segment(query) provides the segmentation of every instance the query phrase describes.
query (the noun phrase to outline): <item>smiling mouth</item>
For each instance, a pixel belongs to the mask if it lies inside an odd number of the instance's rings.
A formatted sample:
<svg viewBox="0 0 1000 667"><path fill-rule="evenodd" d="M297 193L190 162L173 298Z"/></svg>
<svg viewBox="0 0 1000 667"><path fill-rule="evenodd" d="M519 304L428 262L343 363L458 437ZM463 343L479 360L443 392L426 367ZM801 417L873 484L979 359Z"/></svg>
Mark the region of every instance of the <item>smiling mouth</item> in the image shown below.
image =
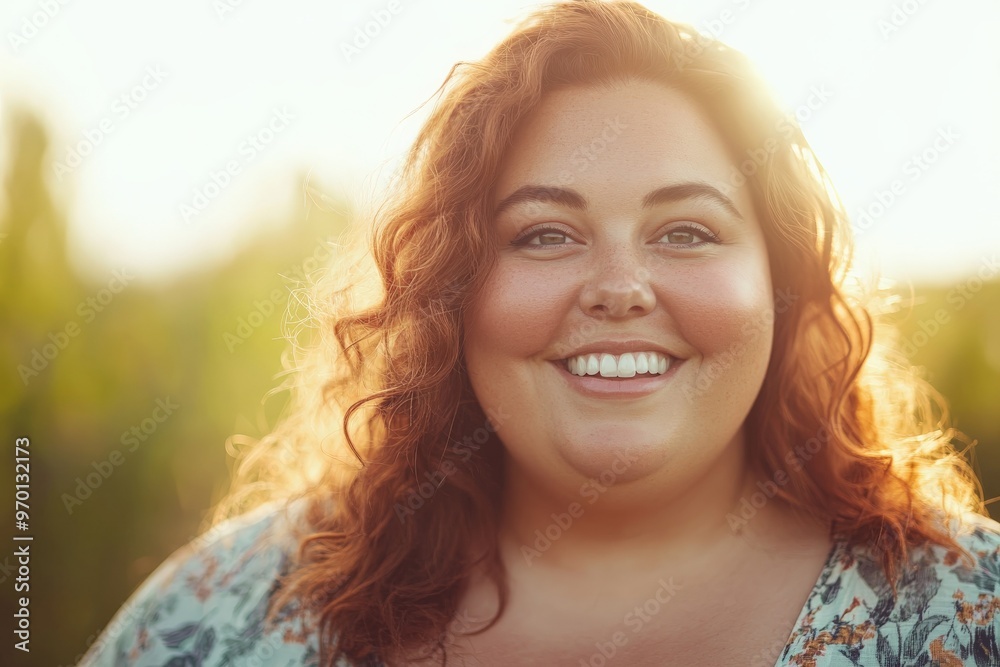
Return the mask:
<svg viewBox="0 0 1000 667"><path fill-rule="evenodd" d="M565 359L549 361L566 383L567 387L591 399L612 400L633 400L652 395L673 383L679 369L685 360L668 357L666 372L653 374L648 372L636 374L630 377L613 377L603 376L599 373L592 375L580 375L570 372L569 361Z"/></svg>
<svg viewBox="0 0 1000 667"><path fill-rule="evenodd" d="M608 380L619 380L656 377L665 374L680 361L674 357L658 352L637 352L618 355L599 353L579 355L554 361L572 375L582 378L590 377Z"/></svg>

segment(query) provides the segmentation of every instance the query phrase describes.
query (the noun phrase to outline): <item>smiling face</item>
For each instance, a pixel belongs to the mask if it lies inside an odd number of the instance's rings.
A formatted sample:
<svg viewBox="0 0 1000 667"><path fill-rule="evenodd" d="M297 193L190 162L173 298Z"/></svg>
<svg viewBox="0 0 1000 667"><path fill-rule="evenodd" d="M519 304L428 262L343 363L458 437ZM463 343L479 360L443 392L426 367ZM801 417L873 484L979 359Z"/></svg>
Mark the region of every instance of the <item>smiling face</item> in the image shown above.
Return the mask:
<svg viewBox="0 0 1000 667"><path fill-rule="evenodd" d="M746 185L731 185L735 165L717 131L684 94L654 83L636 80L626 84L567 88L550 93L519 128L496 183L494 204L500 210L492 221L500 258L465 322L465 357L471 385L482 408L509 415L496 432L504 444L511 476L574 494L584 478L613 476L616 483L641 481L660 490L691 485L741 446L743 423L761 387L768 364L773 334L773 299L765 241ZM613 363L625 349L669 355L664 375L638 374L627 379L572 375L563 361L585 347L612 373L631 374Z"/></svg>

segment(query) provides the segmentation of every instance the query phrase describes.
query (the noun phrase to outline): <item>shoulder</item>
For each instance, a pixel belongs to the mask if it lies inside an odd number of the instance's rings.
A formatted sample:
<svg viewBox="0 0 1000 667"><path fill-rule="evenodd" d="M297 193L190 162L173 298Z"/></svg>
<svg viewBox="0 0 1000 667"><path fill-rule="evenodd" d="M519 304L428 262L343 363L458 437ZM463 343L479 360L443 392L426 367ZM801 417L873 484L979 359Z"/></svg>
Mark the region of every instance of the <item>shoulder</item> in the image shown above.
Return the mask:
<svg viewBox="0 0 1000 667"><path fill-rule="evenodd" d="M81 666L194 664L212 667L219 665L289 663L307 665L317 663L316 632L305 614L282 611L276 625L264 627L269 600L278 590L280 578L289 571L297 550L303 500L295 503L272 503L221 524L174 552L147 578L120 609L81 662Z"/></svg>
<svg viewBox="0 0 1000 667"><path fill-rule="evenodd" d="M971 514L948 521L953 538L968 554L931 543L910 548L907 565L897 575L895 596L878 560L862 545L839 544L801 614L793 635L787 665L804 656L826 656L829 662L819 661L816 665L860 664L947 665L1000 665L1000 650L997 643L1000 624L1000 524L987 517Z"/></svg>
<svg viewBox="0 0 1000 667"><path fill-rule="evenodd" d="M957 530L955 541L968 553L962 553L936 545L923 550L914 566L915 571L927 570L932 572L928 579L940 582L934 596L951 600L955 614L962 623L995 629L1000 627L1000 581L1000 523L979 515L969 515L963 523L953 522L952 527ZM1000 665L1000 650L992 654L996 664ZM991 634L994 649L996 649L996 638Z"/></svg>
<svg viewBox="0 0 1000 667"><path fill-rule="evenodd" d="M964 552L939 545L926 543L910 549L907 564L898 577L899 605L903 604L920 611L949 609L960 612L962 599L996 599L999 606L1000 599L994 598L994 594L1000 593L1000 524L990 518L976 514L965 514L960 517L948 519L946 523L947 529ZM854 550L858 575L874 590L881 590L888 586L880 567L875 571L874 559L870 558L865 550Z"/></svg>

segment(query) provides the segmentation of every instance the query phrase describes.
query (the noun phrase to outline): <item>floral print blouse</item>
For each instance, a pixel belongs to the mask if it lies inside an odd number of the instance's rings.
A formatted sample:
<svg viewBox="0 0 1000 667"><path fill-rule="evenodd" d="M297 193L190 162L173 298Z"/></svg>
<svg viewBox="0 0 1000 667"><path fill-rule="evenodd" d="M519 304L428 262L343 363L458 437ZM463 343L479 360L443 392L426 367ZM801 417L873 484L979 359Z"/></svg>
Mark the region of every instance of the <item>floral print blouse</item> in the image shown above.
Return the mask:
<svg viewBox="0 0 1000 667"><path fill-rule="evenodd" d="M901 574L896 602L879 566L863 548L836 541L780 655L747 657L747 667L965 667L1000 667L997 639L1000 617L1000 522L971 514L957 540L975 557L975 566L968 568L957 552L933 545L910 549L910 568ZM269 505L220 526L173 554L145 581L118 612L84 658L79 667L219 667L261 665L286 667L319 666L316 629L305 614L283 611L276 624L265 629L264 620L268 601L278 588L278 578L289 570L296 543L289 511L280 505ZM337 667L351 667L343 660ZM380 667L374 660L367 667Z"/></svg>

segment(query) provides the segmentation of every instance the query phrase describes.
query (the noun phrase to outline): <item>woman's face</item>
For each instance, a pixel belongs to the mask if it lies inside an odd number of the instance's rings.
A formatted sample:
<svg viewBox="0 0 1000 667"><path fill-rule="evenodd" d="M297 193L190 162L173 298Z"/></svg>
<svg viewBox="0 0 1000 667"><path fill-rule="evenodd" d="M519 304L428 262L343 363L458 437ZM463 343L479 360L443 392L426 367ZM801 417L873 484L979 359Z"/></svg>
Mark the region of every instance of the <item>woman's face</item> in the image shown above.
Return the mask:
<svg viewBox="0 0 1000 667"><path fill-rule="evenodd" d="M742 425L762 385L772 345L773 301L766 246L747 186L733 186L736 168L723 142L694 104L680 92L649 82L635 81L615 87L577 87L552 92L521 126L506 157L495 188L493 225L500 259L466 321L465 358L474 393L486 412L503 416L496 425L512 471L534 483L575 490L582 478L614 478L616 483L646 480L662 490L692 483L742 444ZM566 359L587 352L572 368L633 377L570 374ZM657 354L621 357L627 351Z"/></svg>

